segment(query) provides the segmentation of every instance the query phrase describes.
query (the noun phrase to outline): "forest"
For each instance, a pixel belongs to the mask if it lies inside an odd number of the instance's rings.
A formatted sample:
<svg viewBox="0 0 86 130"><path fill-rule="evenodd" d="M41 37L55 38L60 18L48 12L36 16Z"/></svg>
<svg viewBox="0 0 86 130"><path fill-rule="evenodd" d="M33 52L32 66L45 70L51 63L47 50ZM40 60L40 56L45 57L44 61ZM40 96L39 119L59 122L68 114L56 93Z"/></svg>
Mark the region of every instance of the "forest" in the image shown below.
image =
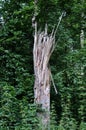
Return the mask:
<svg viewBox="0 0 86 130"><path fill-rule="evenodd" d="M0 0L0 130L86 130L86 70L86 1L84 0L24 0ZM34 84L35 80L33 56L34 40L34 28L32 25L34 13L35 8L36 10L36 14L35 21L37 22L37 26L39 33L44 30L47 24L48 37L54 28L55 30L59 22L59 26L55 33L55 43L54 50L51 56L50 55L49 65L52 75L52 81L50 81L50 111L49 109L50 122L48 127L44 129L44 125L41 121L37 113L44 113L39 106L34 101ZM34 1L37 1L37 5L34 4Z"/></svg>

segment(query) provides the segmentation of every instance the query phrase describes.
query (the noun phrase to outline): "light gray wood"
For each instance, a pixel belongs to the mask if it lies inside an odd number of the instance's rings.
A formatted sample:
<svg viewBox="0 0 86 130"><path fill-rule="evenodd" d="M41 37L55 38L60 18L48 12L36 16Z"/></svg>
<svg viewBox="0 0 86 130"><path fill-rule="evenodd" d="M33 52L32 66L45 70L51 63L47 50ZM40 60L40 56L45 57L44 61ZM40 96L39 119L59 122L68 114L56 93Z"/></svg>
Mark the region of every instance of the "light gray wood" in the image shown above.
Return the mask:
<svg viewBox="0 0 86 130"><path fill-rule="evenodd" d="M34 101L39 108L41 105L41 109L44 111L38 111L37 114L39 117L41 123L43 127L43 130L48 130L50 129L49 125L50 119L50 81L52 80L56 93L57 93L54 82L53 82L50 69L49 68L49 63L50 57L53 52L55 48L55 38L56 32L59 26L61 21L64 14L65 13L62 13L59 19L59 21L55 30L54 28L51 33L52 34L48 34L47 30L48 30L47 24L46 23L45 29L46 30L42 31L37 30L37 21L35 20L37 15L37 0L34 1L35 7L35 11L34 15L32 19L32 26L33 26L35 30L34 39L33 55L34 67L34 73L35 77L34 90Z"/></svg>

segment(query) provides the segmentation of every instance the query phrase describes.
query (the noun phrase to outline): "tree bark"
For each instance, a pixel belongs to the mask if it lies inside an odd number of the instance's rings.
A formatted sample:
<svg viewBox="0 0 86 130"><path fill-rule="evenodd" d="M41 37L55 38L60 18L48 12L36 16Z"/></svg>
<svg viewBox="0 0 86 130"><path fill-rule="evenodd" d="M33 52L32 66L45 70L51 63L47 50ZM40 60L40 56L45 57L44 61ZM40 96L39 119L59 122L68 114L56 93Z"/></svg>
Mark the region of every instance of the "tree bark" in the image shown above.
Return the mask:
<svg viewBox="0 0 86 130"><path fill-rule="evenodd" d="M84 12L82 10L81 16L81 20L82 18L81 23L81 28L80 41L81 49L85 48L84 47L85 40L84 35L84 28L83 24L84 20ZM84 68L82 64L81 69L81 74L83 77L84 74L84 70L83 72ZM82 7L84 4L84 0L82 0Z"/></svg>
<svg viewBox="0 0 86 130"><path fill-rule="evenodd" d="M36 19L37 13L37 0L34 0L35 7L35 11L34 15L32 19L32 26L35 28L34 43L33 53L34 67L35 80L34 87L34 100L36 104L38 107L39 109L39 106L41 110L38 111L37 114L39 117L41 123L43 127L42 130L48 130L51 128L49 127L50 121L50 113L49 115L50 111L50 81L51 73L49 67L49 60L52 53L55 47L55 37L56 33L61 21L64 14L64 12L63 11L60 17L59 16L59 21L57 26L55 30L53 29L50 35L49 33L48 35L47 30L47 25L45 26L45 30L43 31L38 31L37 28L37 23Z"/></svg>
<svg viewBox="0 0 86 130"><path fill-rule="evenodd" d="M83 96L82 93L86 91L84 91L85 89L85 87L84 80L83 80L85 76L84 69L84 64L81 64L81 78L80 78L82 82L81 81L81 85L79 89L80 89L80 94L81 92L80 96L80 100L81 98L82 100L79 110L79 113L81 118L81 122L85 121L84 120L84 109L85 109L84 105L84 101L85 97L83 93ZM84 12L83 10L81 13L81 27L80 40L81 49L84 49L85 39L84 27L83 22L84 24L84 15L85 17ZM82 5L84 9L84 0L80 1L82 2Z"/></svg>
<svg viewBox="0 0 86 130"><path fill-rule="evenodd" d="M47 25L44 32L38 32L36 27L36 29L34 39L34 47L33 51L34 61L34 66L35 80L34 89L34 93L35 99L34 97L35 102L42 111L40 113L40 109L38 112L38 115L41 120L42 126L43 124L44 130L46 129L44 128L48 129L49 124L50 120L49 114L50 110L50 70L48 66L49 60L52 53L55 41L55 39L53 35L52 34L48 35L47 32Z"/></svg>

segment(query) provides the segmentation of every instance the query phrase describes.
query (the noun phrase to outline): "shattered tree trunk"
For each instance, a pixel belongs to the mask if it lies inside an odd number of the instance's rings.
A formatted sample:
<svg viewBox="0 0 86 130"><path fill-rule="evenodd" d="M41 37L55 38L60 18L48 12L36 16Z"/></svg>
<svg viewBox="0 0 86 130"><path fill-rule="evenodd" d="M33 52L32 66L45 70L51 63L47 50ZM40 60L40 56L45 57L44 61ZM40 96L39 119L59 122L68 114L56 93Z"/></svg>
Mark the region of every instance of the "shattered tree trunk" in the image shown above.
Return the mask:
<svg viewBox="0 0 86 130"><path fill-rule="evenodd" d="M32 19L32 27L35 28L34 43L33 53L34 67L35 80L34 87L34 98L36 105L42 109L43 111L38 110L37 114L39 117L41 124L42 122L43 129L41 130L49 130L50 128L50 78L52 81L57 95L57 91L54 84L51 73L49 67L49 60L52 53L55 47L55 36L58 28L61 22L63 15L64 17L65 12L62 12L61 17L60 15L59 20L56 28L55 29L55 30L53 29L51 34L48 34L47 31L47 24L45 27L45 31L41 31L43 32L37 30L37 23L36 19L37 13L37 2L39 1L35 0L34 0L35 10L34 15Z"/></svg>
<svg viewBox="0 0 86 130"><path fill-rule="evenodd" d="M39 106L37 107L41 107L41 109L45 111L41 112L39 112L37 113L39 117L41 120L41 122L44 128L48 128L49 123L50 119L49 115L50 109L50 70L48 66L49 60L54 48L55 41L55 37L52 31L52 34L48 35L47 32L47 25L44 32L41 32L37 31L37 27L35 28L34 45L33 52L34 62L34 66L35 80L34 89L35 103Z"/></svg>

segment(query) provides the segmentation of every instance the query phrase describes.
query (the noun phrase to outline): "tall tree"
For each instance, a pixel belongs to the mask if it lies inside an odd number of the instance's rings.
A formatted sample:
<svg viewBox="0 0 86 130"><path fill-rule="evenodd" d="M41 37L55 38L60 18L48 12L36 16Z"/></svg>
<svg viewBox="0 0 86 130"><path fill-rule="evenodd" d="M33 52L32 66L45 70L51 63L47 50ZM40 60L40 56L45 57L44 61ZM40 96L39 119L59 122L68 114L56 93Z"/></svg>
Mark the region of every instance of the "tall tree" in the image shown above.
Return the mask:
<svg viewBox="0 0 86 130"><path fill-rule="evenodd" d="M50 57L55 47L55 35L58 27L61 21L63 14L62 12L62 14L59 19L59 20L56 30L53 29L51 34L48 34L47 29L47 25L45 26L45 30L43 31L38 31L37 26L36 15L37 17L37 0L35 0L35 13L33 18L32 21L33 22L35 23L32 23L35 28L34 43L33 53L34 63L35 82L34 87L35 102L42 111L37 113L39 114L38 115L41 120L41 122L43 125L43 129L46 130L44 129L49 129L50 113L49 115L50 111L50 84L51 72L49 68L49 63Z"/></svg>

